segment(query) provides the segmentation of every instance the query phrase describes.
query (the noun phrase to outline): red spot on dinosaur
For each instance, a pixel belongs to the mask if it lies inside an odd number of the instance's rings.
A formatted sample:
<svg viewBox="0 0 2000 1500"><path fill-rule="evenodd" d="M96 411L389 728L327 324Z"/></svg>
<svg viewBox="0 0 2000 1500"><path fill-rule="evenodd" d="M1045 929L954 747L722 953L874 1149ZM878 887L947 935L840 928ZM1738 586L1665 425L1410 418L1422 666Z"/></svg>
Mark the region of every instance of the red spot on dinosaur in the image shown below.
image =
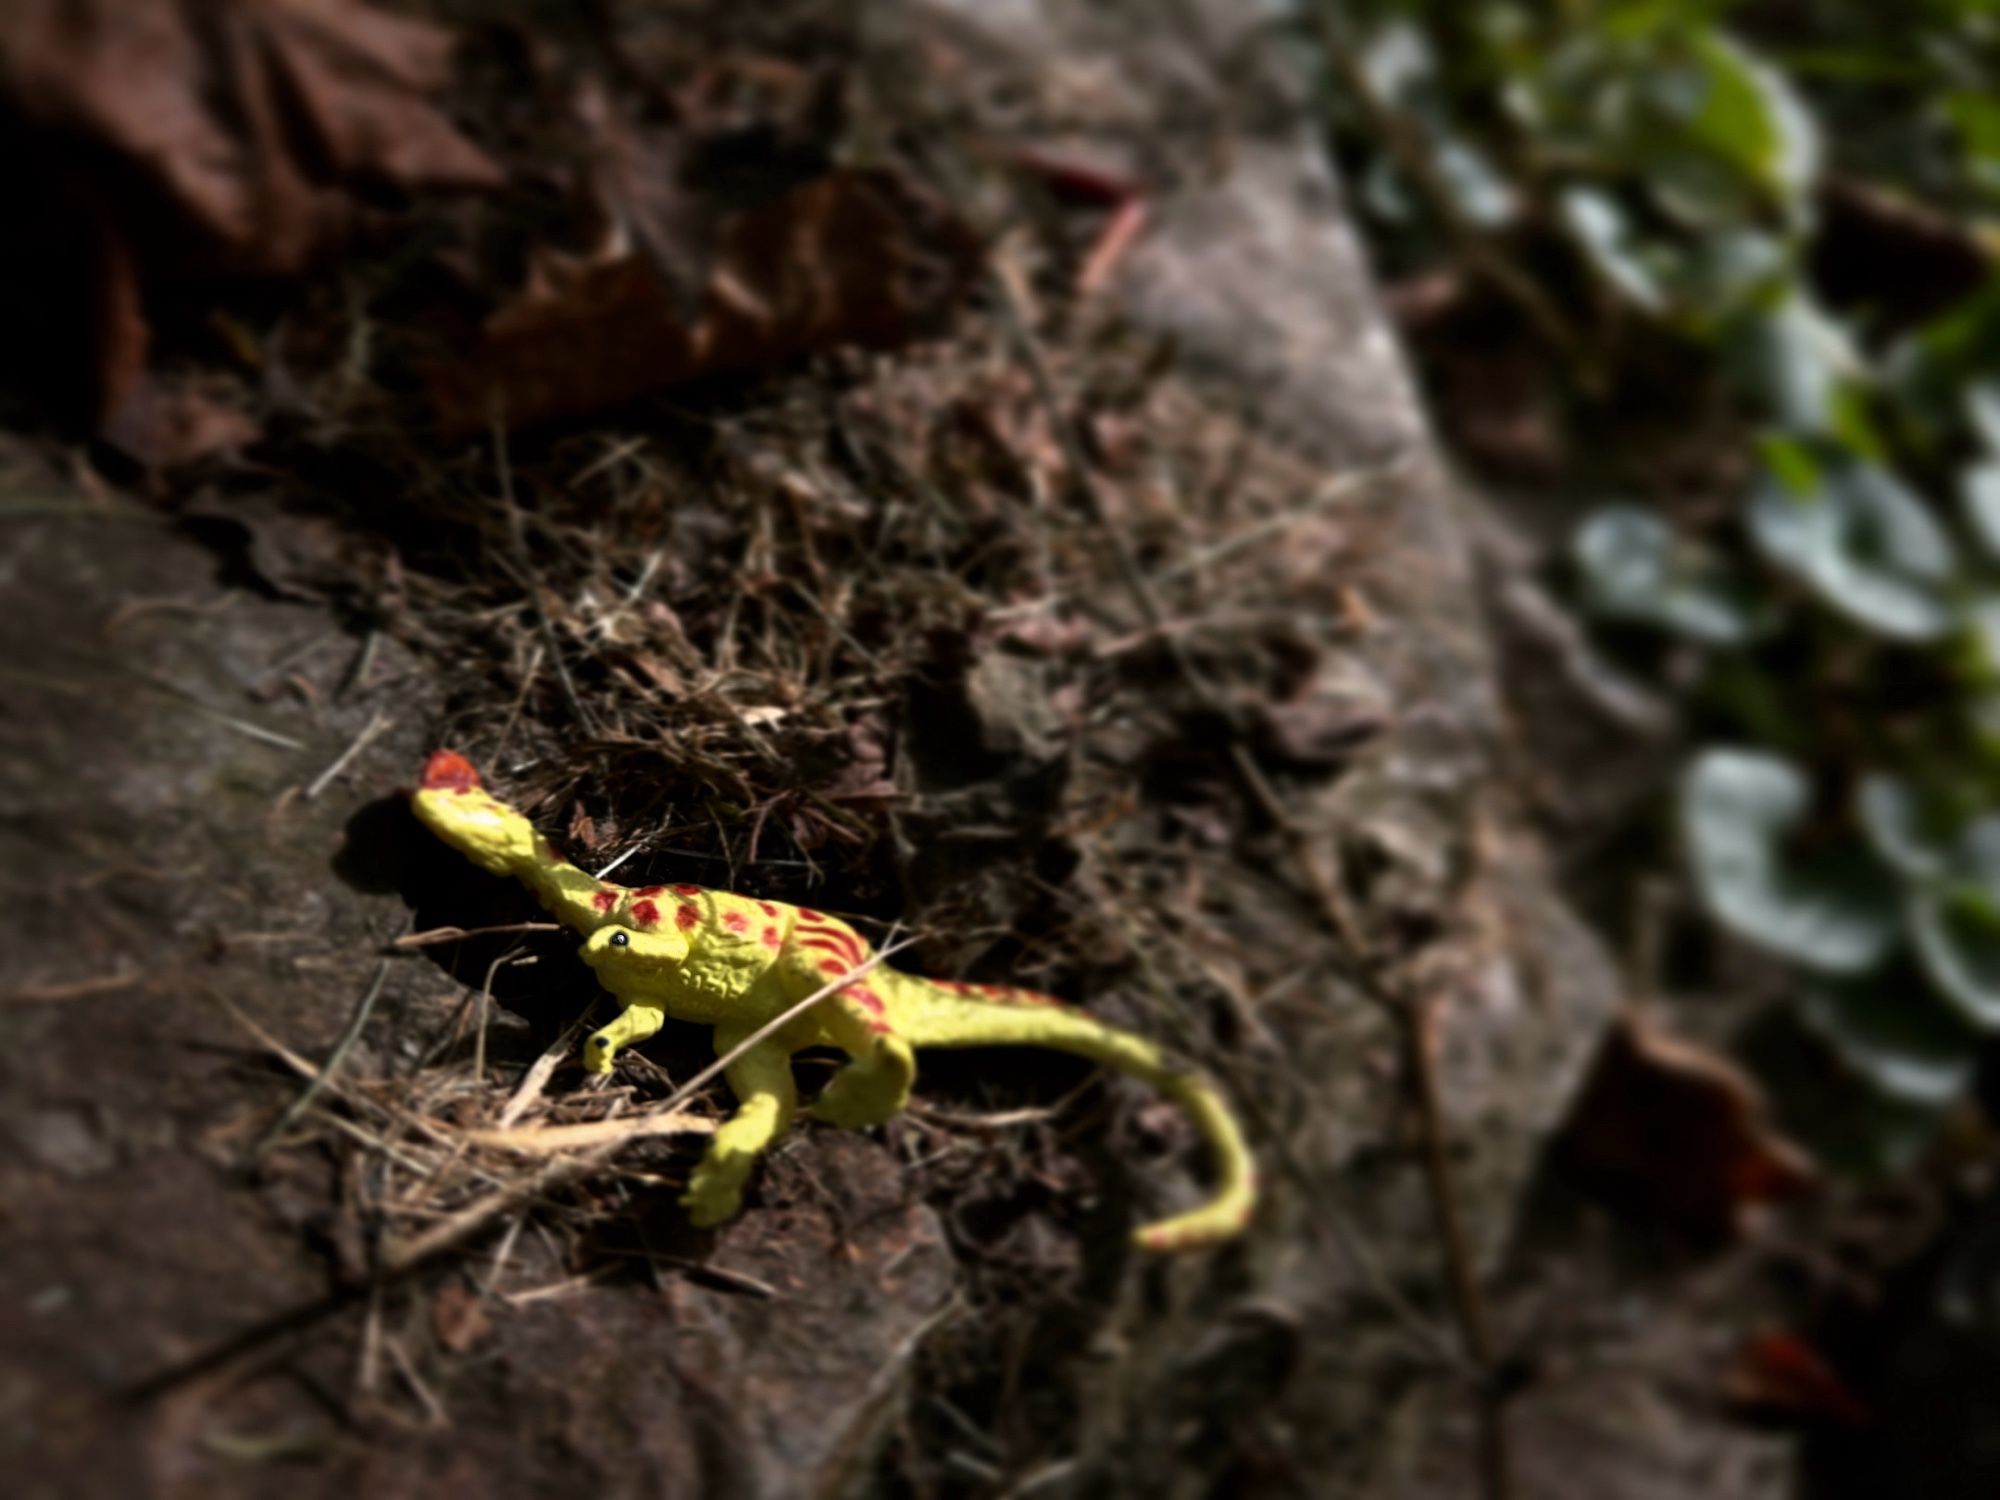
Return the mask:
<svg viewBox="0 0 2000 1500"><path fill-rule="evenodd" d="M595 894L592 898L592 907L601 914L609 914L618 904L619 899L618 894L612 891L602 891Z"/></svg>
<svg viewBox="0 0 2000 1500"><path fill-rule="evenodd" d="M676 913L676 923L683 931L690 930L699 924L702 919L698 908L692 905L684 905L678 907Z"/></svg>
<svg viewBox="0 0 2000 1500"><path fill-rule="evenodd" d="M702 887L691 884L682 883L674 885L673 889L676 894L684 896L693 896L701 893Z"/></svg>
<svg viewBox="0 0 2000 1500"><path fill-rule="evenodd" d="M782 946L782 940L776 927L768 925L763 928L759 938L765 947L775 950Z"/></svg>
<svg viewBox="0 0 2000 1500"><path fill-rule="evenodd" d="M748 919L742 912L730 911L723 915L723 925L731 931L739 933L747 931L749 926Z"/></svg>
<svg viewBox="0 0 2000 1500"><path fill-rule="evenodd" d="M776 907L771 902L760 900L757 904L762 913L767 917L774 918L778 915Z"/></svg>
<svg viewBox="0 0 2000 1500"><path fill-rule="evenodd" d="M665 887L660 885L651 885L637 889L633 894L637 897L642 898L652 898L663 894Z"/></svg>
<svg viewBox="0 0 2000 1500"><path fill-rule="evenodd" d="M659 920L659 911L657 905L649 900L635 901L630 910L630 916L637 926L648 927L656 925Z"/></svg>
<svg viewBox="0 0 2000 1500"><path fill-rule="evenodd" d="M422 790L447 790L455 792L464 792L477 789L482 785L481 778L468 759L455 752L441 749L429 756L424 768L421 784Z"/></svg>

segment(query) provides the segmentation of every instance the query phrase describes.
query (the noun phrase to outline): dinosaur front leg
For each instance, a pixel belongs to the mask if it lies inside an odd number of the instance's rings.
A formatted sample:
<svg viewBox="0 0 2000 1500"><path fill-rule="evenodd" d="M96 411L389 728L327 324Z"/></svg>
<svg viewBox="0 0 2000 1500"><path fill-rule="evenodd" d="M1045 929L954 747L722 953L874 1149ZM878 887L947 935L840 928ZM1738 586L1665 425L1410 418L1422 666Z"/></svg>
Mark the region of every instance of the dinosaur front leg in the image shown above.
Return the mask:
<svg viewBox="0 0 2000 1500"><path fill-rule="evenodd" d="M583 1051L583 1063L587 1072L600 1076L608 1075L613 1071L615 1055L623 1047L648 1039L660 1030L664 1021L663 1009L631 1003L617 1017L586 1040Z"/></svg>
<svg viewBox="0 0 2000 1500"><path fill-rule="evenodd" d="M749 1049L728 1067L726 1076L739 1101L735 1114L716 1130L707 1153L691 1177L682 1201L696 1227L711 1227L734 1217L740 1208L742 1188L758 1157L791 1123L797 1101L788 1051L772 1039ZM727 1053L754 1028L717 1027L713 1037L718 1053Z"/></svg>

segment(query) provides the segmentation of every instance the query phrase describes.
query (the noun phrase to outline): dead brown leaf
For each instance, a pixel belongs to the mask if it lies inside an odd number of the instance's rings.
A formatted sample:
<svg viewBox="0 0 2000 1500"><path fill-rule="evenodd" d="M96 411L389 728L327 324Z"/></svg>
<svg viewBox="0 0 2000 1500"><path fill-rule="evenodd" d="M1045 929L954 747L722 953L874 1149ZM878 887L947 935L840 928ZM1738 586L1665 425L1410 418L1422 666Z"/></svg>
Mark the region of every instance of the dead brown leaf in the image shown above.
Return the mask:
<svg viewBox="0 0 2000 1500"><path fill-rule="evenodd" d="M957 301L978 262L977 242L964 224L906 178L888 170L843 168L722 222L697 313L683 316L668 280L650 257L619 242L591 259L544 253L523 292L488 321L478 347L430 364L425 378L446 433L462 435L486 429L497 411L510 426L524 426L612 407L654 391L709 376L768 369L804 355L844 345L889 349L922 335Z"/></svg>
<svg viewBox="0 0 2000 1500"><path fill-rule="evenodd" d="M356 0L20 0L0 9L0 55L6 59L0 114L26 147L30 233L8 250L12 300L28 304L56 293L57 304L31 308L31 324L48 348L13 351L23 362L89 360L68 386L84 394L98 431L147 463L170 464L248 440L254 426L204 400L161 396L148 387L150 336L140 290L160 278L293 275L327 247L346 238L364 211L359 193L372 187L490 189L502 184L502 170L427 101L448 79L453 37L438 26L386 14Z"/></svg>
<svg viewBox="0 0 2000 1500"><path fill-rule="evenodd" d="M1384 700L1357 696L1309 694L1285 702L1256 704L1252 720L1259 751L1268 759L1291 767L1323 770L1347 762L1361 745L1378 735L1390 724L1391 714Z"/></svg>
<svg viewBox="0 0 2000 1500"><path fill-rule="evenodd" d="M1769 1330L1750 1339L1740 1348L1723 1378L1722 1395L1732 1410L1744 1417L1764 1424L1791 1426L1809 1423L1829 1423L1854 1429L1871 1425L1871 1414L1823 1355L1797 1335L1781 1330Z"/></svg>
<svg viewBox="0 0 2000 1500"><path fill-rule="evenodd" d="M1737 1236L1755 1208L1796 1196L1816 1179L1811 1159L1773 1130L1756 1086L1737 1066L1719 1054L1668 1034L1638 1012L1627 1012L1613 1027L1555 1145L1558 1159L1581 1186L1635 1217L1673 1226L1699 1241L1716 1242Z"/></svg>
<svg viewBox="0 0 2000 1500"><path fill-rule="evenodd" d="M450 1353L463 1354L481 1342L491 1332L491 1322L477 1294L458 1281L448 1281L438 1289L431 1306L432 1331L439 1345Z"/></svg>

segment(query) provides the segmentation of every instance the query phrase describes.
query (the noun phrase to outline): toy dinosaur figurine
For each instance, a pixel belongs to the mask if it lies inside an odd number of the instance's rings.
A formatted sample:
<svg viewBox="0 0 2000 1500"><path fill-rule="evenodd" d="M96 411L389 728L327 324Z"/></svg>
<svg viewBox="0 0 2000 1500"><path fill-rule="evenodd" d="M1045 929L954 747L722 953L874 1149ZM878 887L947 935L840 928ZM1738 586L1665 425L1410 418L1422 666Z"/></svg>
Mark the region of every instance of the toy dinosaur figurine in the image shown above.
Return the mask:
<svg viewBox="0 0 2000 1500"><path fill-rule="evenodd" d="M696 1225L711 1226L734 1216L755 1159L788 1127L797 1108L789 1055L809 1046L835 1046L851 1058L811 1106L813 1117L850 1129L883 1123L904 1109L915 1078L915 1048L1028 1044L1076 1054L1133 1074L1174 1099L1194 1118L1214 1150L1220 1184L1211 1200L1186 1214L1137 1230L1136 1244L1151 1251L1199 1248L1239 1233L1251 1215L1256 1196L1254 1166L1233 1114L1214 1087L1197 1074L1172 1067L1154 1044L1027 990L921 979L880 965L739 1056L725 1074L739 1101L735 1115L719 1127L683 1198ZM869 944L846 923L805 908L686 885L627 888L595 879L561 857L521 814L487 793L471 763L451 751L430 757L412 807L427 827L485 869L521 879L559 921L587 935L582 956L625 1009L585 1043L584 1064L594 1074L608 1074L618 1049L654 1035L667 1017L713 1025L717 1051L725 1053L800 1001L867 960Z"/></svg>

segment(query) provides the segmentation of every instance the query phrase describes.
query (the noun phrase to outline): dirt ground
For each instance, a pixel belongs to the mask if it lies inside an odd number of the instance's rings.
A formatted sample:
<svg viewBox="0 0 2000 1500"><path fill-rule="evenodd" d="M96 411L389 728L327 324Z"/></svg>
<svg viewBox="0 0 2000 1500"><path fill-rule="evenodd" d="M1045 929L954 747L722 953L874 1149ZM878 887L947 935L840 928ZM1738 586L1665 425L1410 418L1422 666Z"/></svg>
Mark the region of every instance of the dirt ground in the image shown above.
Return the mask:
<svg viewBox="0 0 2000 1500"><path fill-rule="evenodd" d="M1759 1313L1745 1262L1636 1235L1546 1180L1543 1156L1622 1000L1614 968L1554 893L1509 784L1507 723L1478 607L1464 521L1318 151L1245 6L1191 6L1185 34L1158 35L1127 7L915 5L805 28L862 81L879 138L1008 139L1145 185L1145 230L1091 297L1070 295L1097 237L1007 179L974 187L992 274L935 336L891 354L800 363L502 442L439 437L425 467L352 413L201 485L106 481L47 427L0 451L0 839L11 910L0 975L0 1445L19 1495L1491 1495L1496 1440L1523 1496L1775 1496L1786 1483L1789 1442L1723 1421L1719 1374ZM1243 1105L1270 1187L1246 1240L1196 1260L1135 1259L1124 1243L1134 1216L1197 1191L1189 1139L1169 1109L1060 1060L1006 1054L928 1064L911 1118L861 1135L802 1127L768 1161L740 1221L699 1234L673 1204L697 1142L635 1142L601 1173L546 1179L470 1143L596 993L563 934L534 932L396 947L402 936L530 921L533 903L436 846L401 800L429 748L472 752L550 831L634 880L696 879L914 929L923 971L1035 984L1198 1055ZM669 1032L600 1093L557 1071L545 1107L603 1119L701 1066L704 1037ZM399 1251L491 1190L506 1209L414 1262ZM306 1076L338 1055L340 1075L298 1107Z"/></svg>

